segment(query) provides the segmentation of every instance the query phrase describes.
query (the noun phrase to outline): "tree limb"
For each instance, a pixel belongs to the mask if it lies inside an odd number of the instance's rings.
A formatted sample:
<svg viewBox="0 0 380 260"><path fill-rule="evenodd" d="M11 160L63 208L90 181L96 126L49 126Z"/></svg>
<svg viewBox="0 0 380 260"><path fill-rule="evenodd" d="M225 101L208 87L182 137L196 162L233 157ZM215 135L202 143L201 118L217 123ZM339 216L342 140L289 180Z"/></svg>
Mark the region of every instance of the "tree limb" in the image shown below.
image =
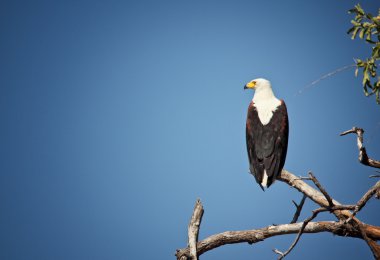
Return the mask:
<svg viewBox="0 0 380 260"><path fill-rule="evenodd" d="M278 179L279 180L285 183L301 192L311 199L313 201L322 207L329 207L329 203L324 195L320 192L309 185L298 177L287 171L287 170L283 169ZM351 216L351 212L347 210L343 210L339 211L335 211L333 212L337 217L338 218L343 220L348 218ZM333 204L336 205L342 205L337 201L332 199Z"/></svg>
<svg viewBox="0 0 380 260"><path fill-rule="evenodd" d="M306 195L303 195L303 197L298 205L294 200L292 201L296 208L296 211L291 222L289 223L293 224L291 223L296 223L299 217L304 204L307 197Z"/></svg>
<svg viewBox="0 0 380 260"><path fill-rule="evenodd" d="M291 252L298 242L301 236L304 232L305 228L306 228L308 223L312 220L317 217L317 215L321 212L326 211L326 208L321 208L314 210L312 215L303 222L301 227L298 233L296 238L292 244L287 251L284 252L284 253L276 249L272 251L276 252L275 253L280 255L281 256L277 259L280 260L282 259Z"/></svg>
<svg viewBox="0 0 380 260"><path fill-rule="evenodd" d="M341 133L340 136L346 135L351 133L355 133L357 136L357 144L359 151L359 158L358 158L361 163L368 166L376 168L380 168L380 161L375 160L368 157L366 150L366 149L363 144L363 135L364 131L362 128L354 127L351 129Z"/></svg>
<svg viewBox="0 0 380 260"><path fill-rule="evenodd" d="M365 231L365 229L363 225L363 223L359 222L357 224L360 231L363 239L367 244L371 250L372 253L375 259L380 259L380 246L373 240L368 237Z"/></svg>
<svg viewBox="0 0 380 260"><path fill-rule="evenodd" d="M372 188L368 190L358 202L352 214L352 216L346 221L350 221L366 204L371 197L377 193L380 189L380 181L378 181Z"/></svg>
<svg viewBox="0 0 380 260"><path fill-rule="evenodd" d="M298 233L296 240L291 247L290 252L294 247L303 233L310 233L329 232L341 236L357 237L365 240L370 247L375 257L377 257L377 250L380 250L376 242L380 239L380 227L365 224L353 216L350 210L354 210L363 203L362 208L377 189L377 184L366 193L363 197L368 198L359 200L358 205L342 205L337 201L333 199L326 193L325 195L319 191L313 188L296 176L284 169L278 179L295 188L316 203L322 207L316 212L330 211L341 221L337 222L330 221L320 222L310 222L315 216L308 219L301 223L286 224L267 227L255 230L237 231L229 231L213 235L197 243L197 252L198 256L208 251L223 245L246 242L250 244L259 242L265 239L273 236ZM176 255L178 259L190 259L190 248L178 249ZM345 221L351 217L353 221L347 222ZM325 191L321 185L315 185ZM327 201L330 197L331 202Z"/></svg>
<svg viewBox="0 0 380 260"><path fill-rule="evenodd" d="M298 190L300 192L304 194L313 201L322 207L328 208L329 204L327 200L323 194L310 186L298 177L284 169L283 168L281 175L278 179L279 180ZM364 228L366 232L369 237L374 238L379 237L380 233L380 227L376 226L372 226L364 223ZM351 217L352 213L349 210L344 209L333 211L333 213L337 218L341 220L345 220ZM335 206L341 205L337 200L332 199ZM374 240L379 240L378 238Z"/></svg>
<svg viewBox="0 0 380 260"><path fill-rule="evenodd" d="M325 197L329 205L329 207L335 206L334 205L333 201L332 199L325 189L323 187L319 182L316 177L311 173L313 172L309 172L310 179L311 179L321 192Z"/></svg>
<svg viewBox="0 0 380 260"><path fill-rule="evenodd" d="M197 251L197 246L199 230L200 225L204 211L202 204L200 200L201 199L197 199L193 212L188 228L188 238L190 251L190 255L191 259L196 260L198 260Z"/></svg>
<svg viewBox="0 0 380 260"><path fill-rule="evenodd" d="M198 256L206 252L226 244L242 243L245 242L251 244L259 242L271 237L275 236L300 233L299 232L304 224L303 222L300 223L286 224L266 227L254 230L236 231L228 231L213 235L197 243ZM329 232L339 236L345 236L361 238L361 233L341 222L327 221L322 221L320 222L309 222L302 232L305 233L312 233ZM190 253L189 248L185 248L177 250L176 255L177 259L181 259L182 256L190 257ZM380 239L380 235L379 237L376 239Z"/></svg>

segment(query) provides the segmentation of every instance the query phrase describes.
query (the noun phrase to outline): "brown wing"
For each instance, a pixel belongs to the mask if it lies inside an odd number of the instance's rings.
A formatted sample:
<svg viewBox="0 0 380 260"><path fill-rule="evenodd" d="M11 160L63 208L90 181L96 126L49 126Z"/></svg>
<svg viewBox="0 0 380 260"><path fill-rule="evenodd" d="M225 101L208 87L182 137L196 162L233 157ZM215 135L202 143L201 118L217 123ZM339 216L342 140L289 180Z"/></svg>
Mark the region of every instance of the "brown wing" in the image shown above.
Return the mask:
<svg viewBox="0 0 380 260"><path fill-rule="evenodd" d="M282 99L281 103L274 113L270 121L267 125L263 125L259 119L257 111L252 102L248 109L246 128L246 137L247 149L250 167L250 171L254 176L257 182L260 186L263 178L264 169L266 170L268 177L267 186L268 188L280 174L285 162L287 150L289 129L288 126L288 118L286 106Z"/></svg>

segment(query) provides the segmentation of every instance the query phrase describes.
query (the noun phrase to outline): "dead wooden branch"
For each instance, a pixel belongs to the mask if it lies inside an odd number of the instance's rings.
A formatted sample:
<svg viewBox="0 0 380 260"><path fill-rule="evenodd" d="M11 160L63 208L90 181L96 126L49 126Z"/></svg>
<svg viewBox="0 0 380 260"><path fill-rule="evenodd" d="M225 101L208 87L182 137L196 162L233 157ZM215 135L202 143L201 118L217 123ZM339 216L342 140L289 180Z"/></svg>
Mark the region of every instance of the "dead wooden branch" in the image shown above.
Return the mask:
<svg viewBox="0 0 380 260"><path fill-rule="evenodd" d="M368 166L376 168L380 168L380 161L375 160L368 157L366 150L366 149L363 144L363 135L364 131L362 128L354 127L351 129L341 133L340 136L346 135L351 133L355 133L357 136L357 144L359 151L359 156L358 158L361 163Z"/></svg>
<svg viewBox="0 0 380 260"><path fill-rule="evenodd" d="M197 251L197 246L199 230L204 210L201 202L200 199L197 199L193 212L188 228L188 242L190 250L190 259L197 260L198 260Z"/></svg>
<svg viewBox="0 0 380 260"><path fill-rule="evenodd" d="M282 252L277 249L272 250L275 252L275 253L280 255L278 259L279 260L283 259L283 258L291 252L298 242L306 227L308 223L312 220L321 212L326 211L326 209L324 208L320 208L318 209L313 211L313 214L303 222L301 227L296 237L296 238L287 251L283 252Z"/></svg>
<svg viewBox="0 0 380 260"><path fill-rule="evenodd" d="M309 222L316 218L319 213L328 211L332 212L338 210L352 210L356 208L358 206L354 205L339 205L335 206L330 206L327 208L323 207L312 211L313 214L308 218L304 220L303 224L296 238L292 244L287 251L283 252L279 251L281 250L275 249L273 250L274 252L280 255L278 259L282 259L291 252L298 242L305 229Z"/></svg>
<svg viewBox="0 0 380 260"><path fill-rule="evenodd" d="M330 207L334 206L333 200L332 199L325 189L323 187L319 182L316 177L311 173L313 172L309 172L309 174L310 178L322 193L325 197L328 202L328 203Z"/></svg>
<svg viewBox="0 0 380 260"><path fill-rule="evenodd" d="M350 221L366 204L371 197L377 193L380 189L380 181L378 181L373 187L366 192L358 202L352 214L352 216L346 221Z"/></svg>
<svg viewBox="0 0 380 260"><path fill-rule="evenodd" d="M284 169L283 169L279 180L284 182L290 186L296 189L305 195L313 201L322 207L328 207L329 205L328 201L322 193L313 188L293 174ZM368 225L369 224L364 224L365 230L367 235L372 238L378 237L380 234L380 227ZM340 210L336 210L332 212L337 218L341 220L345 220L351 217L352 213L348 210L343 208ZM339 205L343 206L337 201L332 198L333 204L337 209ZM378 191L379 196L380 198L380 191ZM379 239L374 239L377 240Z"/></svg>
<svg viewBox="0 0 380 260"><path fill-rule="evenodd" d="M303 233L310 233L329 232L341 236L355 237L365 240L371 249L375 258L378 256L379 246L376 241L380 240L380 227L365 224L356 218L352 216L352 211L358 208L361 209L369 199L377 192L379 192L378 183L368 191L358 203L357 205L342 205L337 201L330 197L314 176L314 182L321 192L313 188L296 176L284 169L278 179L295 188L316 203L322 207L313 211L313 215L301 223L297 223L278 225L274 225L255 230L237 231L229 231L213 235L201 241L196 244L196 253L198 256L208 251L223 245L246 242L250 244L256 243L273 236L289 234L297 234L296 239L288 250L284 254L278 250L274 250L282 258L288 254L295 246ZM331 221L317 222L310 222L321 212L328 212L332 213L340 220L336 222ZM190 251L190 247L186 248L180 249L176 252L177 259L191 259ZM353 219L349 222L344 220L351 218ZM313 180L312 173L309 179Z"/></svg>
<svg viewBox="0 0 380 260"><path fill-rule="evenodd" d="M278 179L279 180L298 190L300 192L304 194L313 201L322 207L329 207L329 203L324 195L320 192L309 185L298 177L284 169L283 169ZM351 216L351 212L347 210L342 210L340 211L336 211L332 212L338 217L336 218L344 220ZM333 204L336 205L342 205L337 201L333 199L332 200Z"/></svg>
<svg viewBox="0 0 380 260"><path fill-rule="evenodd" d="M374 257L374 259L380 259L380 247L375 241L368 237L365 231L365 228L363 227L363 223L359 222L357 222L357 225L359 229L363 239L367 244L369 247Z"/></svg>
<svg viewBox="0 0 380 260"><path fill-rule="evenodd" d="M301 223L285 224L273 226L269 226L261 229L240 231L228 231L210 236L202 241L198 242L197 247L198 256L208 251L227 244L243 243L245 242L251 244L259 242L271 237L275 236L291 234L298 234L304 222ZM361 233L354 229L349 225L344 224L343 222L325 221L319 222L309 222L306 227L304 227L303 233L312 233L329 232L339 236L346 236L350 237L361 238ZM177 250L176 255L177 259L181 259L181 256L190 257L190 253L189 248L185 248ZM380 234L379 232L377 239L378 241L380 238Z"/></svg>
<svg viewBox="0 0 380 260"><path fill-rule="evenodd" d="M301 200L299 204L297 204L293 199L292 201L296 208L296 211L291 222L289 223L295 223L297 222L301 212L304 204L307 197L306 195L303 195L303 198Z"/></svg>

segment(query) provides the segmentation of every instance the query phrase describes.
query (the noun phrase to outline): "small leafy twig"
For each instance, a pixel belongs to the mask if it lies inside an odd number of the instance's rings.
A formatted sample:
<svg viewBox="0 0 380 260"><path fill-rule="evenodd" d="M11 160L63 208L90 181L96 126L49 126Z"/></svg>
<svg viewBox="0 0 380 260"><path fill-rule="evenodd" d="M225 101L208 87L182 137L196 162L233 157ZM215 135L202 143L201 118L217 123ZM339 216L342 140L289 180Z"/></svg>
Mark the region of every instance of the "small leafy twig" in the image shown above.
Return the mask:
<svg viewBox="0 0 380 260"><path fill-rule="evenodd" d="M351 35L351 39L355 39L358 35L360 39L365 39L366 42L372 44L372 52L371 57L364 60L358 59L355 60L357 69L356 67L355 75L357 76L359 68L362 68L363 74L363 78L362 83L365 95L368 96L375 94L376 96L376 102L380 105L380 81L377 77L377 62L380 58L380 9L377 17L369 13L366 13L362 7L358 3L353 9L349 10L349 13L355 13L355 18L351 22L353 26L349 29L347 33Z"/></svg>

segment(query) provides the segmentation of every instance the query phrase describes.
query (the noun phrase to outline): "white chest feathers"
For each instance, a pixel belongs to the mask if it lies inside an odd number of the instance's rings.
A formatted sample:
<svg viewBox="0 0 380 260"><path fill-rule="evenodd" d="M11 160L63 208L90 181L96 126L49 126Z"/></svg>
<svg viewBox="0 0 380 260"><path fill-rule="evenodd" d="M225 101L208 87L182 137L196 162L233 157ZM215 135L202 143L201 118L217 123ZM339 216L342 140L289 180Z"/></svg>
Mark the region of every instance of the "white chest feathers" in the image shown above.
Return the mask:
<svg viewBox="0 0 380 260"><path fill-rule="evenodd" d="M273 114L276 110L281 104L281 101L278 99L274 97L272 98L258 101L257 99L254 104L258 112L258 115L260 120L263 125L267 125L270 121L273 115Z"/></svg>

